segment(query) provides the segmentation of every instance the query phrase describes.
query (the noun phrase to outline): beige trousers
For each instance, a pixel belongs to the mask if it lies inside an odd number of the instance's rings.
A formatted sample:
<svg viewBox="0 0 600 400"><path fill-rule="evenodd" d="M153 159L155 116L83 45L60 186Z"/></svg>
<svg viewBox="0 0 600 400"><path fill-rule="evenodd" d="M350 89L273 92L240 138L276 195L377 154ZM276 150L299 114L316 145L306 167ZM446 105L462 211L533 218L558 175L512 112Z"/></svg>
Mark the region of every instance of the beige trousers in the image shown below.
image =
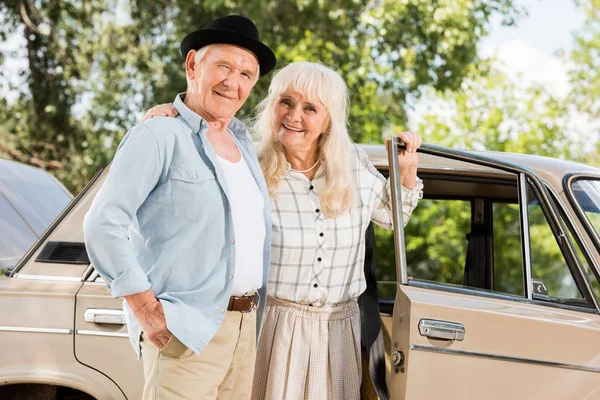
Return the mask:
<svg viewBox="0 0 600 400"><path fill-rule="evenodd" d="M143 400L207 400L250 399L256 351L256 310L249 313L228 311L221 326L213 338L200 354L194 353L173 336L167 343L164 348L160 350L143 337L141 343L145 380Z"/></svg>

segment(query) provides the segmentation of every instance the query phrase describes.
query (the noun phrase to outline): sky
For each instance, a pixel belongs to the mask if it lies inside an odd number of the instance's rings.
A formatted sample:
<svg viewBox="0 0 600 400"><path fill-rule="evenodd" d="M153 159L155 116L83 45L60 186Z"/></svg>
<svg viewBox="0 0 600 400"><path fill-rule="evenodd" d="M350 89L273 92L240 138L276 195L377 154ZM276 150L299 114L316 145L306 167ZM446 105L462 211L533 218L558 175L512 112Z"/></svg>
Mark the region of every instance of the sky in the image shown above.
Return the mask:
<svg viewBox="0 0 600 400"><path fill-rule="evenodd" d="M565 96L569 88L567 75L568 65L556 54L560 49L567 50L571 49L573 44L573 32L583 24L585 17L583 13L575 7L574 0L518 0L516 4L528 8L529 15L522 18L515 27L507 27L501 26L499 19L493 20L491 34L481 43L479 53L486 58L491 55L496 55L500 63L497 67L513 77L520 73L524 81L532 81L544 84L554 95Z"/></svg>
<svg viewBox="0 0 600 400"><path fill-rule="evenodd" d="M492 19L490 33L480 44L478 52L481 58L486 59L494 57L496 61L494 66L503 72L517 85L527 86L534 84L542 84L548 92L558 98L565 98L570 91L570 85L568 75L569 63L563 60L559 54L560 51L568 51L573 48L574 41L573 36L575 31L582 27L586 17L575 5L575 0L514 0L515 6L524 7L529 14L522 16L515 26L502 26L500 18ZM425 96L418 101L413 110L409 110L409 129L417 129L424 115L429 114L433 108L438 116L442 116L450 120L454 111L442 100ZM570 126L578 141L595 140L600 125L600 121L589 121L586 117L575 110L571 110L569 116Z"/></svg>

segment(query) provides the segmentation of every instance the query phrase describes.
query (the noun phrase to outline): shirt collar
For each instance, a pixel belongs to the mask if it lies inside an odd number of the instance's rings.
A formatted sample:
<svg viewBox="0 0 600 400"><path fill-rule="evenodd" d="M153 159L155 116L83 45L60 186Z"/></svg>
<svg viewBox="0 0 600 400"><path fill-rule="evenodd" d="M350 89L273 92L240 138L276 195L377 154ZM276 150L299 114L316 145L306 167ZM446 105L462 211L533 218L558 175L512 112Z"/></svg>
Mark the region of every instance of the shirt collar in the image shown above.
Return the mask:
<svg viewBox="0 0 600 400"><path fill-rule="evenodd" d="M200 132L201 128L206 126L206 121L199 115L186 106L184 102L185 93L179 93L176 97L173 103L174 108L176 108L180 115L196 134Z"/></svg>
<svg viewBox="0 0 600 400"><path fill-rule="evenodd" d="M201 130L207 128L207 124L206 120L185 105L184 100L186 93L184 92L178 94L174 100L173 105L185 121L192 129L195 134L199 134ZM228 129L239 138L245 138L248 132L247 128L244 123L234 117L229 124Z"/></svg>

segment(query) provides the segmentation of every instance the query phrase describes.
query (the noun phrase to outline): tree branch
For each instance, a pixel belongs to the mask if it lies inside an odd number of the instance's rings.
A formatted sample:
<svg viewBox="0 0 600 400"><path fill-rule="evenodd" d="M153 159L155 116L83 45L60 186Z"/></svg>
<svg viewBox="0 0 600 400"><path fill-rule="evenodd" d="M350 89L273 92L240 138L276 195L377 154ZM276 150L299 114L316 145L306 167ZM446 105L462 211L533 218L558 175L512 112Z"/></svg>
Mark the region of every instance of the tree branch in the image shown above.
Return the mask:
<svg viewBox="0 0 600 400"><path fill-rule="evenodd" d="M0 152L6 153L12 160L37 167L46 170L51 171L55 170L64 169L65 166L63 162L58 161L54 160L48 161L43 161L38 158L26 155L20 151L11 148L5 145L0 144Z"/></svg>
<svg viewBox="0 0 600 400"><path fill-rule="evenodd" d="M28 28L39 34L40 34L40 32L37 26L32 22L27 13L25 2L21 1L19 4L20 15L21 15L23 21Z"/></svg>

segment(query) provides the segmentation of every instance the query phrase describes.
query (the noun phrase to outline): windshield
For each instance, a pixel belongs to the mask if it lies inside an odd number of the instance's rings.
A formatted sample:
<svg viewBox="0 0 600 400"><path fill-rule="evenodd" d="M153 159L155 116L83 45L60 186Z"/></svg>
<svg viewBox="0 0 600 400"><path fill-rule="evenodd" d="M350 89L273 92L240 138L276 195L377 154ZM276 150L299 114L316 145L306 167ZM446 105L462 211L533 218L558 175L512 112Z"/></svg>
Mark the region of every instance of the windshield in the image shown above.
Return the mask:
<svg viewBox="0 0 600 400"><path fill-rule="evenodd" d="M36 236L40 236L44 231L70 201L72 197L60 183L45 171L16 163L4 161L0 166L0 191L26 222L35 232Z"/></svg>
<svg viewBox="0 0 600 400"><path fill-rule="evenodd" d="M5 160L0 160L0 270L14 265L19 260L70 201L72 197L60 183L46 172L41 170Z"/></svg>
<svg viewBox="0 0 600 400"><path fill-rule="evenodd" d="M577 179L571 185L571 189L576 201L585 214L591 225L598 235L600 235L600 180Z"/></svg>
<svg viewBox="0 0 600 400"><path fill-rule="evenodd" d="M7 267L14 265L36 240L37 236L33 229L22 218L11 204L7 200L3 195L0 195L0 232L3 234L0 234L0 270Z"/></svg>

